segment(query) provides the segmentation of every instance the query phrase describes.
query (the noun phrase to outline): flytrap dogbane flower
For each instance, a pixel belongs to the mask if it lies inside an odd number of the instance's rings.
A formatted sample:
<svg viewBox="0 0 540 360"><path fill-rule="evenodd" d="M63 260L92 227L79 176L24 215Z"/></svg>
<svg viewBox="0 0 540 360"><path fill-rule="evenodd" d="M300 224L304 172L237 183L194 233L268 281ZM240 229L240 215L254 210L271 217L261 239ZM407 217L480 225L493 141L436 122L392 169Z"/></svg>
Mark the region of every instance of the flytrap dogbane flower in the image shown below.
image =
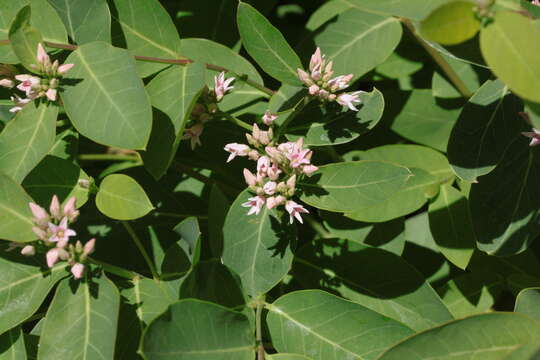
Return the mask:
<svg viewBox="0 0 540 360"><path fill-rule="evenodd" d="M30 65L38 72L38 75L23 74L14 75L14 79L19 82L16 88L25 94L27 98L20 98L16 93L11 99L16 105L9 110L12 112L20 111L24 105L35 99L44 97L49 101L53 102L57 100L58 90L62 76L74 66L74 64L59 64L58 60L52 62L49 56L40 42L37 47L37 57L36 55L37 64ZM2 79L5 80L1 85L6 86L10 85L8 79Z"/></svg>
<svg viewBox="0 0 540 360"><path fill-rule="evenodd" d="M241 205L249 209L247 215L259 214L264 206L271 209L283 206L290 216L291 222L295 219L302 223L301 214L309 212L303 206L290 199L295 195L297 179L302 176L309 176L319 169L311 163L312 151L304 147L303 138L299 138L297 141L276 144L272 129L262 130L254 123L251 134L246 134L249 145L235 143L227 144L224 149L230 153L227 163L237 156L245 156L256 162L256 172L254 173L247 169L243 170L244 179L253 195ZM262 119L264 123L272 124L275 119L269 120L270 116L276 116L266 112Z"/></svg>
<svg viewBox="0 0 540 360"><path fill-rule="evenodd" d="M321 101L326 102L332 102L336 101L340 105L348 107L351 111L359 111L354 105L362 103L359 97L364 91L358 91L350 93L339 93L348 87L353 78L353 74L342 75L332 78L334 73L332 60L328 62L318 46L315 52L312 56L309 65L309 73L301 69L297 69L298 77L307 87L310 95L316 97Z"/></svg>
<svg viewBox="0 0 540 360"><path fill-rule="evenodd" d="M540 144L540 131L533 127L531 132L522 132L521 134L531 139L529 146L533 147L534 146L538 146L536 145Z"/></svg>
<svg viewBox="0 0 540 360"><path fill-rule="evenodd" d="M222 72L214 78L214 91L217 102L220 102L227 93L231 91L234 87L229 85L236 79L234 77L228 78L230 79L225 79L225 72Z"/></svg>

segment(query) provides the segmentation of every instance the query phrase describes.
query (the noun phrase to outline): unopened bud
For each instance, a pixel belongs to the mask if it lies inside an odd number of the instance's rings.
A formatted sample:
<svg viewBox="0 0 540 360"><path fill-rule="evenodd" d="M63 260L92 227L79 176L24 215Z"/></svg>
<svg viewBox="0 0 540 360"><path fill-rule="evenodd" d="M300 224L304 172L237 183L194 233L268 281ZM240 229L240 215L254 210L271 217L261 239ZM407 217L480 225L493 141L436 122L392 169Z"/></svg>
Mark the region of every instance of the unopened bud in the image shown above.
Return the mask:
<svg viewBox="0 0 540 360"><path fill-rule="evenodd" d="M71 272L73 275L75 279L81 279L84 273L85 267L83 264L79 263L75 263L71 268Z"/></svg>
<svg viewBox="0 0 540 360"><path fill-rule="evenodd" d="M62 216L61 212L60 211L60 205L58 197L55 195L53 195L50 206L50 213L55 219L60 220Z"/></svg>
<svg viewBox="0 0 540 360"><path fill-rule="evenodd" d="M93 253L95 249L95 244L96 240L97 239L93 238L86 242L83 249L83 254L87 256Z"/></svg>
<svg viewBox="0 0 540 360"><path fill-rule="evenodd" d="M246 183L250 186L255 186L257 183L257 179L255 175L251 173L248 169L244 168L243 172Z"/></svg>
<svg viewBox="0 0 540 360"><path fill-rule="evenodd" d="M21 251L21 254L25 256L31 256L35 255L35 247L31 245L27 245L23 247Z"/></svg>

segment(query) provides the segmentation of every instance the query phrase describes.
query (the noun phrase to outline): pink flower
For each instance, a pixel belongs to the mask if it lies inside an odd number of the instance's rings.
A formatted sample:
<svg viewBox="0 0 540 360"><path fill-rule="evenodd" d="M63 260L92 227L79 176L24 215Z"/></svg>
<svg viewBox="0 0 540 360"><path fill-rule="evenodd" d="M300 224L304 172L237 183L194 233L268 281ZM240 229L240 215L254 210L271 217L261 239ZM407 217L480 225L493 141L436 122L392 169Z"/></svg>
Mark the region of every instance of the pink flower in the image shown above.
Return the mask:
<svg viewBox="0 0 540 360"><path fill-rule="evenodd" d="M216 100L219 102L227 93L228 92L234 88L233 86L229 86L235 79L234 77L228 78L230 79L225 80L225 72L221 72L219 75L215 76L214 81L215 85L214 87L214 91L216 96Z"/></svg>
<svg viewBox="0 0 540 360"><path fill-rule="evenodd" d="M93 238L86 242L84 246L83 253L85 256L90 254L94 252L95 248L95 244L96 240L97 239Z"/></svg>
<svg viewBox="0 0 540 360"><path fill-rule="evenodd" d="M45 210L45 209L36 204L30 201L29 206L31 211L33 215L33 221L38 225L44 226L48 223L50 218L49 215Z"/></svg>
<svg viewBox="0 0 540 360"><path fill-rule="evenodd" d="M309 69L312 71L317 68L322 68L323 64L323 58L324 58L319 47L317 47L316 50L312 55L310 60Z"/></svg>
<svg viewBox="0 0 540 360"><path fill-rule="evenodd" d="M540 0L532 0L532 4L538 6L540 6Z"/></svg>
<svg viewBox="0 0 540 360"><path fill-rule="evenodd" d="M290 143L281 144L285 150L285 155L290 162L290 166L293 168L297 168L304 164L310 164L310 160L312 155L312 151L308 149L302 149L303 145L303 138L299 138L296 143L288 142Z"/></svg>
<svg viewBox="0 0 540 360"><path fill-rule="evenodd" d="M529 144L530 147L540 144L540 131L535 128L532 128L532 132L522 132L522 136L523 135L527 137L532 139L531 140Z"/></svg>
<svg viewBox="0 0 540 360"><path fill-rule="evenodd" d="M61 75L65 74L65 73L74 67L74 64L63 64L59 66L57 70L57 73Z"/></svg>
<svg viewBox="0 0 540 360"><path fill-rule="evenodd" d="M285 207L287 211L290 215L290 223L292 224L295 217L300 223L304 223L300 214L303 213L309 213L309 211L302 206L291 200L290 200L286 202Z"/></svg>
<svg viewBox="0 0 540 360"><path fill-rule="evenodd" d="M243 172L246 183L250 186L254 186L257 185L257 177L248 170L249 169L244 168Z"/></svg>
<svg viewBox="0 0 540 360"><path fill-rule="evenodd" d="M25 74L19 74L21 75L16 75L15 78L21 83L16 88L24 92L28 96L32 96L35 91L35 88L39 86L40 84L40 78L31 75Z"/></svg>
<svg viewBox="0 0 540 360"><path fill-rule="evenodd" d="M5 78L0 80L0 86L8 88L12 88L14 85L14 81L10 79Z"/></svg>
<svg viewBox="0 0 540 360"><path fill-rule="evenodd" d="M62 216L60 208L60 203L58 197L55 195L53 195L50 205L50 206L49 210L52 217L58 220L59 220L63 217Z"/></svg>
<svg viewBox="0 0 540 360"><path fill-rule="evenodd" d="M308 90L310 95L316 95L318 94L320 90L319 86L318 86L314 84L310 86Z"/></svg>
<svg viewBox="0 0 540 360"><path fill-rule="evenodd" d="M266 205L268 209L272 209L272 208L276 207L285 203L286 199L284 196L280 195L276 196L268 197L267 200Z"/></svg>
<svg viewBox="0 0 540 360"><path fill-rule="evenodd" d="M344 75L336 77L328 81L328 87L329 87L331 91L335 92L336 91L342 90L348 87L350 82L353 77L353 73L348 75Z"/></svg>
<svg viewBox="0 0 540 360"><path fill-rule="evenodd" d="M50 66L50 59L42 44L40 43L38 43L37 50L37 61L41 64L45 66Z"/></svg>
<svg viewBox="0 0 540 360"><path fill-rule="evenodd" d="M11 101L15 102L15 106L11 108L10 109L9 111L13 113L20 111L23 107L31 101L34 99L30 98L21 98L17 95L10 97Z"/></svg>
<svg viewBox="0 0 540 360"><path fill-rule="evenodd" d="M56 224L49 223L49 229L52 234L48 240L50 242L57 242L59 247L64 247L67 243L69 241L69 237L77 235L74 230L68 228L67 225L68 220L65 216L61 221L59 225L54 225Z"/></svg>
<svg viewBox="0 0 540 360"><path fill-rule="evenodd" d="M279 176L282 172L279 168L275 163L271 163L273 164L267 169L266 173L269 178L274 181L278 179Z"/></svg>
<svg viewBox="0 0 540 360"><path fill-rule="evenodd" d="M40 240L45 240L49 237L47 233L44 229L40 227L35 226L31 228L33 229L32 230ZM47 225L48 227L48 224Z"/></svg>
<svg viewBox="0 0 540 360"><path fill-rule="evenodd" d="M355 91L357 92L349 93L344 93L339 95L336 100L339 104L343 106L347 106L350 110L354 111L358 111L358 109L353 105L357 104L361 104L361 100L359 99L359 95L365 92L361 91Z"/></svg>
<svg viewBox="0 0 540 360"><path fill-rule="evenodd" d="M303 173L308 176L311 176L314 172L318 170L318 167L314 165L308 164L309 165L304 165L302 168Z"/></svg>
<svg viewBox="0 0 540 360"><path fill-rule="evenodd" d="M264 185L263 189L266 195L274 195L277 185L274 181L269 181Z"/></svg>
<svg viewBox="0 0 540 360"><path fill-rule="evenodd" d="M73 275L75 279L81 279L84 273L85 267L83 264L79 263L75 263L71 268L71 272Z"/></svg>
<svg viewBox="0 0 540 360"><path fill-rule="evenodd" d="M265 203L265 198L262 196L257 196L247 199L249 200L241 205L244 207L249 207L250 209L247 215L249 215L253 214L258 215L262 207Z"/></svg>
<svg viewBox="0 0 540 360"><path fill-rule="evenodd" d="M269 110L266 110L266 111L262 118L264 124L268 125L266 126L271 126L272 124L278 117L276 114L272 114Z"/></svg>
<svg viewBox="0 0 540 360"><path fill-rule="evenodd" d="M293 194L295 189L296 183L296 175L292 175L287 181L286 184L289 190L290 190Z"/></svg>
<svg viewBox="0 0 540 360"><path fill-rule="evenodd" d="M224 151L225 150L230 153L229 158L228 156L227 162L229 162L235 158L237 156L247 156L250 151L250 147L244 144L232 143L225 145Z"/></svg>
<svg viewBox="0 0 540 360"><path fill-rule="evenodd" d="M191 149L194 150L197 145L201 145L200 137L204 129L204 125L200 123L198 123L189 128L185 129L183 137L183 139L190 139L190 141Z"/></svg>
<svg viewBox="0 0 540 360"><path fill-rule="evenodd" d="M267 174L268 169L271 167L271 161L269 157L267 156L261 156L257 161L257 175L262 176L260 177L265 177Z"/></svg>

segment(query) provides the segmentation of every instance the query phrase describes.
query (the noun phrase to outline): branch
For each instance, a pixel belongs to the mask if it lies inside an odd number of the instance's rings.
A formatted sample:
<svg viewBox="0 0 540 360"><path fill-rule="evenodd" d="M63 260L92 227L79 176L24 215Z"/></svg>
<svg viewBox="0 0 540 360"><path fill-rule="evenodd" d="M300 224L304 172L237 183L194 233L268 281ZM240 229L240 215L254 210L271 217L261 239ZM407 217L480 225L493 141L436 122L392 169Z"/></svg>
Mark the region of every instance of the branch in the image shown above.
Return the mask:
<svg viewBox="0 0 540 360"><path fill-rule="evenodd" d="M243 74L239 74L231 70L221 66L212 64L205 64L207 69L217 71L223 71L232 73L247 84L271 96L276 92L254 81L249 79L247 75ZM193 60L188 58L176 59L169 59L137 55L133 55L136 60L150 62L180 65L186 65L194 62ZM54 42L44 41L45 45L51 48L55 48L72 51L76 50L78 47L77 45L56 43ZM10 40L0 40L0 45L10 45Z"/></svg>

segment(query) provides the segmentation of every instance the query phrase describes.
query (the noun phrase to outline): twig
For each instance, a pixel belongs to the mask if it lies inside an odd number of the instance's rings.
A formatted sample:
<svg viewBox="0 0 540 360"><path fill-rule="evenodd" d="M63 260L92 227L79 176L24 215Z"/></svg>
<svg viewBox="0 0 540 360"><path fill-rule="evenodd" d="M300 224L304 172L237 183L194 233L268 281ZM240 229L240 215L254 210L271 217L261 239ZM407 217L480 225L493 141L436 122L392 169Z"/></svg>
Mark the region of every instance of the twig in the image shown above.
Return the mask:
<svg viewBox="0 0 540 360"><path fill-rule="evenodd" d="M250 86L259 90L271 96L276 92L248 78L247 74L240 74L221 66L212 64L205 64L206 68L210 70L230 72ZM193 60L188 58L174 59L170 59L138 55L134 55L134 59L141 61L159 63L179 65L186 65L193 62ZM51 48L55 48L73 51L77 49L78 45L56 43L54 42L44 41L45 45ZM10 40L0 40L0 45L10 45Z"/></svg>

